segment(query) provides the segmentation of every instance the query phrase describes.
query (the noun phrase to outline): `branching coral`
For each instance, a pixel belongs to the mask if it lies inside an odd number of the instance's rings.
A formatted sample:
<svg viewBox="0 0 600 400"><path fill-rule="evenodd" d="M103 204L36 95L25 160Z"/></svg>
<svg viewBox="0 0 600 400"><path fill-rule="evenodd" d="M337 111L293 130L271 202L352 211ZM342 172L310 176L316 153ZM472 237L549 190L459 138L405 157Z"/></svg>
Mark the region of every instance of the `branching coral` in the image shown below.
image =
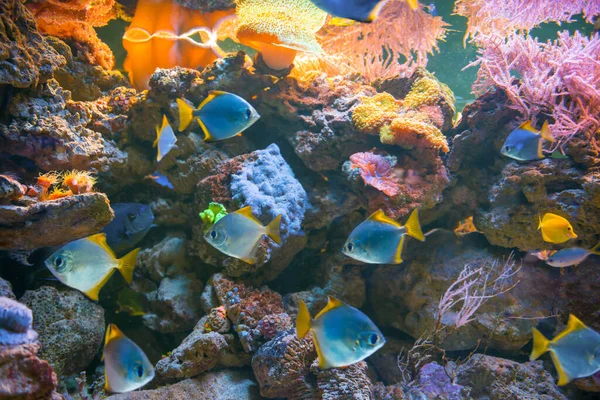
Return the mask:
<svg viewBox="0 0 600 400"><path fill-rule="evenodd" d="M427 65L428 55L438 50L437 41L445 39L447 24L439 17L435 17L421 9L412 10L404 0L392 0L386 4L376 22L372 24L354 24L348 27L328 25L319 33L320 41L326 53L340 53L346 56L346 64L354 71L361 74L368 80L399 75L410 75L417 67Z"/></svg>
<svg viewBox="0 0 600 400"><path fill-rule="evenodd" d="M293 62L298 51L320 54L324 52L316 39L315 33L323 26L327 14L318 8L309 0L236 0L238 20L238 28L236 36L240 42L259 51L265 63L274 70L281 70L289 67Z"/></svg>
<svg viewBox="0 0 600 400"><path fill-rule="evenodd" d="M600 14L600 2L593 0L572 0L567 2L552 0L457 0L455 4L455 13L468 18L465 41L469 36L474 39L481 34L485 35L494 34L505 37L516 31L528 31L543 23L550 22L571 22L574 15L582 13L589 23L593 23L593 17Z"/></svg>
<svg viewBox="0 0 600 400"><path fill-rule="evenodd" d="M479 96L492 86L500 87L507 95L511 106L520 112L525 119L532 119L535 126L538 119L550 117L554 120L549 126L552 133L563 144L576 133L583 132L598 149L595 133L600 129L600 52L600 35L596 34L589 38L576 31L572 36L567 31L559 32L557 40L542 43L528 35L516 34L506 39L495 36L481 37L479 41L483 47L477 60L468 66L480 66L477 79L473 86L473 92Z"/></svg>
<svg viewBox="0 0 600 400"><path fill-rule="evenodd" d="M361 176L365 184L373 187L389 196L394 196L398 194L400 190L398 183L394 177L392 167L394 166L391 162L389 158L369 152L356 153L349 157L352 163L351 168L359 168Z"/></svg>
<svg viewBox="0 0 600 400"><path fill-rule="evenodd" d="M114 65L114 57L109 47L98 38L94 28L104 26L112 19L116 18L115 0L47 0L28 2L27 5L37 20L39 30L43 33L63 38L70 39L87 47L86 55L90 63L99 65L106 69L112 69Z"/></svg>

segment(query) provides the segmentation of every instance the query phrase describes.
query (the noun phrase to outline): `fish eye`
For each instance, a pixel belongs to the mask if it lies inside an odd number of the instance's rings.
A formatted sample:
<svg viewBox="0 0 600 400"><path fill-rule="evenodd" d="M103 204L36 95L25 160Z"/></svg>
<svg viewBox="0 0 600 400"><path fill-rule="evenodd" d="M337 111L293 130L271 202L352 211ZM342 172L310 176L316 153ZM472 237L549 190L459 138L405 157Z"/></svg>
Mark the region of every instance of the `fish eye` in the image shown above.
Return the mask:
<svg viewBox="0 0 600 400"><path fill-rule="evenodd" d="M144 370L142 366L140 365L136 368L136 372L139 378L141 378L143 376Z"/></svg>
<svg viewBox="0 0 600 400"><path fill-rule="evenodd" d="M210 233L210 235L212 239L216 239L218 235L216 231L217 230L212 230Z"/></svg>
<svg viewBox="0 0 600 400"><path fill-rule="evenodd" d="M252 114L252 110L248 108L247 108L245 112L246 118L249 119L251 118Z"/></svg>
<svg viewBox="0 0 600 400"><path fill-rule="evenodd" d="M55 265L56 267L60 267L63 263L63 258L59 256L55 260Z"/></svg>
<svg viewBox="0 0 600 400"><path fill-rule="evenodd" d="M371 345L376 345L379 340L379 336L377 334L373 333L370 336L369 334L368 343Z"/></svg>
<svg viewBox="0 0 600 400"><path fill-rule="evenodd" d="M132 213L129 213L127 216L128 220L132 222L136 219L136 214Z"/></svg>
<svg viewBox="0 0 600 400"><path fill-rule="evenodd" d="M508 145L507 144L504 148L504 151L507 152L511 151L512 147Z"/></svg>
<svg viewBox="0 0 600 400"><path fill-rule="evenodd" d="M568 229L569 231L573 229L571 227L567 227L567 231Z"/></svg>
<svg viewBox="0 0 600 400"><path fill-rule="evenodd" d="M347 244L346 247L349 252L352 252L354 248L354 246L352 242L351 242Z"/></svg>

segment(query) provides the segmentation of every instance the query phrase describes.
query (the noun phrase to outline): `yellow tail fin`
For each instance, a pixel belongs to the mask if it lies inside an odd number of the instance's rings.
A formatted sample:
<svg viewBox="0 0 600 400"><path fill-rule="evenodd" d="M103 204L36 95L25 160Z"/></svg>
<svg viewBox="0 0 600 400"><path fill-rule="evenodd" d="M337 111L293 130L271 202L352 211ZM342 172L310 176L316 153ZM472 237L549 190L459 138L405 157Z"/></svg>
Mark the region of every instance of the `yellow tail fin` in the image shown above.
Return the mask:
<svg viewBox="0 0 600 400"><path fill-rule="evenodd" d="M548 121L545 121L540 131L540 136L544 139L550 142L555 142L556 140L553 136L549 129L548 125Z"/></svg>
<svg viewBox="0 0 600 400"><path fill-rule="evenodd" d="M599 252L600 247L600 243L599 241L596 245L589 250L592 254L600 255L600 250Z"/></svg>
<svg viewBox="0 0 600 400"><path fill-rule="evenodd" d="M194 108L187 103L187 102L182 99L177 99L177 101L179 112L179 131L183 131L190 125L194 118L193 111L194 113Z"/></svg>
<svg viewBox="0 0 600 400"><path fill-rule="evenodd" d="M421 241L425 241L425 237L422 231L418 218L418 211L419 210L415 209L410 216L408 220L405 225L407 234Z"/></svg>
<svg viewBox="0 0 600 400"><path fill-rule="evenodd" d="M309 331L311 326L311 317L307 306L303 300L300 300L299 307L299 311L297 317L296 323L297 337L300 339L304 338Z"/></svg>
<svg viewBox="0 0 600 400"><path fill-rule="evenodd" d="M535 328L533 328L533 347L532 352L530 356L530 361L535 360L549 350L550 341L538 330Z"/></svg>
<svg viewBox="0 0 600 400"><path fill-rule="evenodd" d="M273 240L278 244L281 244L280 231L280 227L281 215L277 215L266 227L266 234Z"/></svg>
<svg viewBox="0 0 600 400"><path fill-rule="evenodd" d="M119 264L118 269L121 274L127 283L130 284L132 283L133 275L133 271L136 263L136 259L140 249L136 248L127 254L119 260Z"/></svg>

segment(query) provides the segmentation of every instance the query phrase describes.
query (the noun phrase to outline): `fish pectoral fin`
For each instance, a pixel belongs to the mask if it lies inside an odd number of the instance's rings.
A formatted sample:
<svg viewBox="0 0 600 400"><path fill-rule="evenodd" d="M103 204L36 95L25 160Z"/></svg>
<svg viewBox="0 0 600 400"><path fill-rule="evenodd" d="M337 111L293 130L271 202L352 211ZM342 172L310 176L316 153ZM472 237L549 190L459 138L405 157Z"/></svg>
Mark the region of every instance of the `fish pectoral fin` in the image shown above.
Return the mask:
<svg viewBox="0 0 600 400"><path fill-rule="evenodd" d="M403 247L405 241L406 235L402 235L397 248L396 253L394 260L395 263L397 264L401 264L403 261L401 257L401 255Z"/></svg>
<svg viewBox="0 0 600 400"><path fill-rule="evenodd" d="M535 328L533 328L533 345L532 352L530 356L530 361L536 360L538 358L542 355L549 350L550 341L538 330Z"/></svg>
<svg viewBox="0 0 600 400"><path fill-rule="evenodd" d="M559 377L559 379L557 383L558 386L563 386L569 383L572 379L570 375L565 371L562 365L558 356L553 352L551 352L551 356Z"/></svg>
<svg viewBox="0 0 600 400"><path fill-rule="evenodd" d="M344 303L337 299L331 296L328 296L328 304L316 315L315 320L319 318L326 313L336 308L340 307L344 305Z"/></svg>
<svg viewBox="0 0 600 400"><path fill-rule="evenodd" d="M132 283L133 275L133 271L135 267L136 263L137 256L141 248L136 248L127 254L119 260L119 264L117 268L127 283L130 284Z"/></svg>
<svg viewBox="0 0 600 400"><path fill-rule="evenodd" d="M298 339L303 339L309 331L311 326L312 320L308 309L306 304L303 300L299 300L299 309L296 321L296 327L297 335Z"/></svg>
<svg viewBox="0 0 600 400"><path fill-rule="evenodd" d="M84 292L83 293L87 295L91 300L98 301L99 297L99 293L102 288L110 278L114 272L114 269L111 269L103 278L92 287Z"/></svg>

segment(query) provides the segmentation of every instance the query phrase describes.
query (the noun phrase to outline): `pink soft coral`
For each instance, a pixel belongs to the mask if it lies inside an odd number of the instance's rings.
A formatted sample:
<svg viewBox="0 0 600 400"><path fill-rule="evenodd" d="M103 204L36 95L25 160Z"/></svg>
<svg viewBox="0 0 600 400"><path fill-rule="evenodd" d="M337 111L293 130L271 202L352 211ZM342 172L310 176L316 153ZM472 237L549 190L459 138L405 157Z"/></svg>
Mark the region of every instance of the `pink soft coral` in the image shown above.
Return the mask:
<svg viewBox="0 0 600 400"><path fill-rule="evenodd" d="M392 164L388 158L369 152L364 152L360 153L356 153L349 157L352 164L351 168L359 168L361 176L366 185L369 185L391 197L396 196L399 192L399 186L393 176Z"/></svg>

